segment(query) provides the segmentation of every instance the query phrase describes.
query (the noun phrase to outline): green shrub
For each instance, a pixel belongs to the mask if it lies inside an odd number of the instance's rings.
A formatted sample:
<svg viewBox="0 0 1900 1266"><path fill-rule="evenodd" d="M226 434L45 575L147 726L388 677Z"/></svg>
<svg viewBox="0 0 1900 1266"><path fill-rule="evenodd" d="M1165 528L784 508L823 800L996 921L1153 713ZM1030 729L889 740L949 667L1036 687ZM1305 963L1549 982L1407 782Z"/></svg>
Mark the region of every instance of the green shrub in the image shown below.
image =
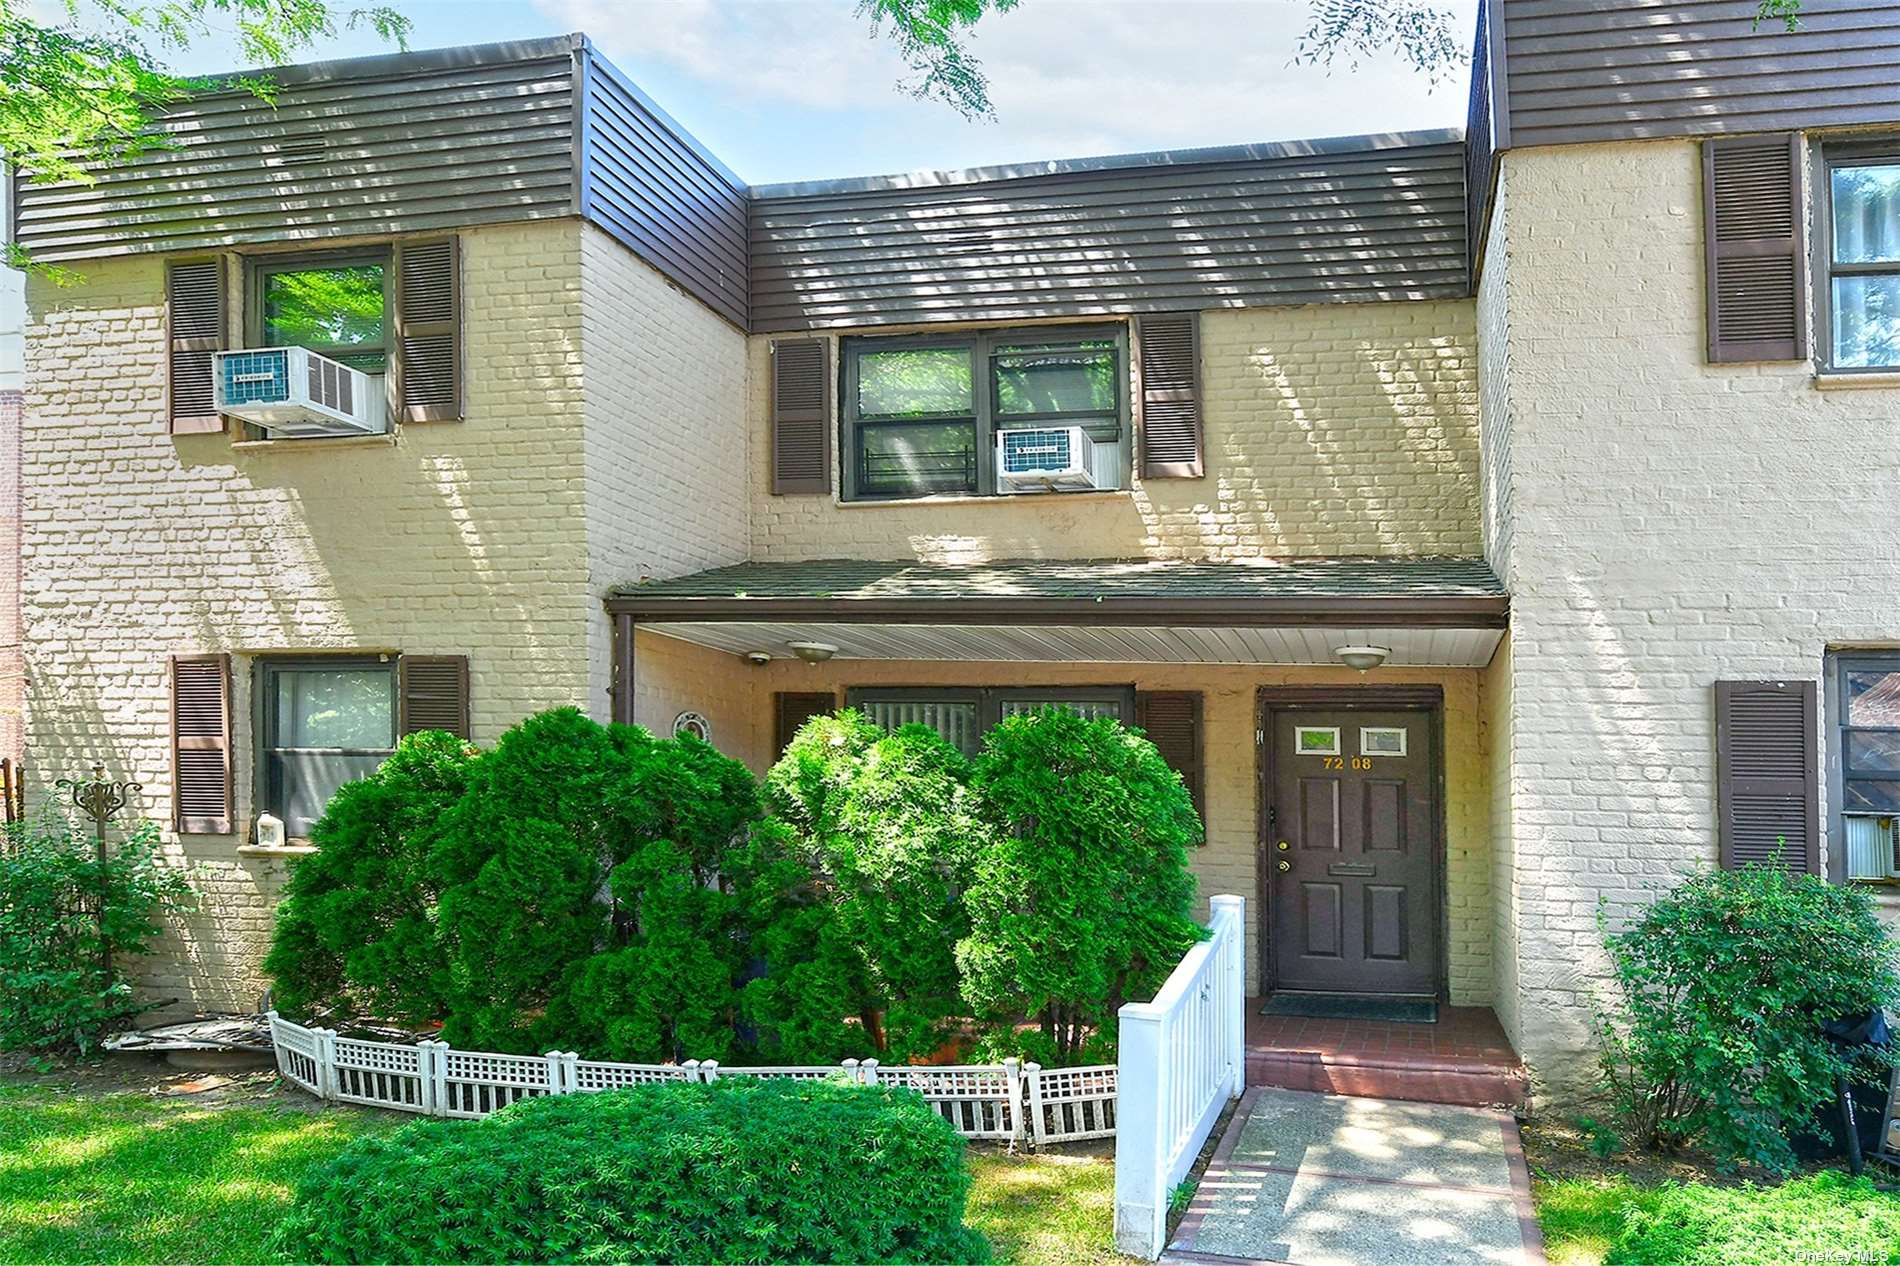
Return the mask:
<svg viewBox="0 0 1900 1266"><path fill-rule="evenodd" d="M1900 1263L1900 1197L1879 1192L1867 1178L1853 1179L1836 1172L1823 1172L1774 1187L1669 1186L1642 1207L1630 1209L1605 1261L1607 1266L1778 1266L1792 1262Z"/></svg>
<svg viewBox="0 0 1900 1266"><path fill-rule="evenodd" d="M854 951L851 1013L859 1016L883 1059L900 1062L935 1051L947 1037L946 1020L962 1011L955 946L970 928L962 897L986 833L970 809L968 761L933 729L911 725L889 734L852 711L808 721L767 778L768 806L796 831L800 849L837 922L829 935Z"/></svg>
<svg viewBox="0 0 1900 1266"><path fill-rule="evenodd" d="M528 1101L479 1122L420 1122L385 1136L359 1140L300 1184L294 1209L277 1232L276 1247L293 1260L326 1262L551 1261L616 1262L971 1262L987 1258L987 1244L961 1222L969 1187L961 1137L915 1094L891 1089L733 1079L708 1086L677 1084Z"/></svg>
<svg viewBox="0 0 1900 1266"><path fill-rule="evenodd" d="M191 892L183 876L157 860L158 827L144 822L100 861L93 838L76 832L66 820L51 816L8 826L0 848L0 1049L85 1052L96 1047L111 1025L140 1011L123 968L127 956L140 953L161 930L156 921L163 910L184 905Z"/></svg>
<svg viewBox="0 0 1900 1266"><path fill-rule="evenodd" d="M1115 1012L1124 1001L1150 998L1201 931L1190 916L1195 888L1185 849L1201 832L1187 789L1146 739L1109 719L1086 720L1067 708L1050 707L1008 718L990 732L975 766L972 784L993 839L978 861L966 900L972 929L957 948L964 997L977 1013L1003 1022L1007 1038L1017 1017L1037 1020L1041 1039L1024 1052L1046 1060L1073 1062L1093 1029L1102 1058L1110 1053Z"/></svg>
<svg viewBox="0 0 1900 1266"><path fill-rule="evenodd" d="M473 746L442 731L407 736L374 774L341 786L311 832L318 851L296 863L281 903L264 969L274 982L273 1004L290 1015L376 1016L421 1025L443 1016L448 988L447 962L436 933L435 906L442 885L429 860L446 818L466 789L477 756Z"/></svg>
<svg viewBox="0 0 1900 1266"><path fill-rule="evenodd" d="M1786 1135L1811 1125L1818 1108L1834 1099L1836 1078L1855 1071L1819 1029L1824 1021L1894 1004L1900 996L1894 949L1865 891L1779 870L1749 867L1698 875L1653 903L1627 931L1606 937L1617 996L1595 1016L1602 1053L1600 1077L1624 1138L1640 1146L1666 1149L1696 1143L1726 1162L1751 1162L1782 1172L1794 1163Z"/></svg>

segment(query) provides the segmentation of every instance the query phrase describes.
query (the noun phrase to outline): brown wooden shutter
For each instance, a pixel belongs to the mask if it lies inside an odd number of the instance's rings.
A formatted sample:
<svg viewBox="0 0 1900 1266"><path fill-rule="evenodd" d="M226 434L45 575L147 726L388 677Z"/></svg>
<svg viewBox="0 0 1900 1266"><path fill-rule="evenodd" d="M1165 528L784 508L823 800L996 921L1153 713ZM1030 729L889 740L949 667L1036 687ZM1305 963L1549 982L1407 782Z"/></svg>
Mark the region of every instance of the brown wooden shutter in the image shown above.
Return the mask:
<svg viewBox="0 0 1900 1266"><path fill-rule="evenodd" d="M174 771L173 825L182 834L231 834L235 815L233 796L230 656L223 654L172 657L171 664L171 693Z"/></svg>
<svg viewBox="0 0 1900 1266"><path fill-rule="evenodd" d="M1802 142L1798 133L1711 139L1703 142L1706 256L1705 279L1709 361L1716 362L1799 360L1807 355L1808 304L1802 186Z"/></svg>
<svg viewBox="0 0 1900 1266"><path fill-rule="evenodd" d="M1202 695L1198 692L1136 692L1134 725L1143 731L1169 766L1180 774L1193 800L1197 812L1205 818L1202 743Z"/></svg>
<svg viewBox="0 0 1900 1266"><path fill-rule="evenodd" d="M225 347L224 271L222 257L169 264L166 273L168 358L168 425L171 434L200 434L221 432L225 426L215 404L214 354Z"/></svg>
<svg viewBox="0 0 1900 1266"><path fill-rule="evenodd" d="M1143 478L1203 477L1204 469L1197 313L1171 313L1140 317L1138 324L1142 382L1141 469Z"/></svg>
<svg viewBox="0 0 1900 1266"><path fill-rule="evenodd" d="M831 491L830 445L828 439L829 376L827 346L821 339L779 341L771 344L773 449L771 491L774 495L824 493Z"/></svg>
<svg viewBox="0 0 1900 1266"><path fill-rule="evenodd" d="M801 726L812 717L831 713L836 707L835 695L830 692L779 692L774 695L775 705L775 757L782 754Z"/></svg>
<svg viewBox="0 0 1900 1266"><path fill-rule="evenodd" d="M1818 783L1817 687L1813 681L1718 681L1715 685L1717 752L1718 827L1721 866L1733 868L1752 863L1820 874Z"/></svg>
<svg viewBox="0 0 1900 1266"><path fill-rule="evenodd" d="M466 656L437 656L403 655L399 661L400 733L406 735L426 730L442 730L464 739L470 738L469 705L469 662Z"/></svg>
<svg viewBox="0 0 1900 1266"><path fill-rule="evenodd" d="M397 248L397 338L395 364L401 422L459 421L463 416L461 337L461 301L458 239L450 238L403 244Z"/></svg>

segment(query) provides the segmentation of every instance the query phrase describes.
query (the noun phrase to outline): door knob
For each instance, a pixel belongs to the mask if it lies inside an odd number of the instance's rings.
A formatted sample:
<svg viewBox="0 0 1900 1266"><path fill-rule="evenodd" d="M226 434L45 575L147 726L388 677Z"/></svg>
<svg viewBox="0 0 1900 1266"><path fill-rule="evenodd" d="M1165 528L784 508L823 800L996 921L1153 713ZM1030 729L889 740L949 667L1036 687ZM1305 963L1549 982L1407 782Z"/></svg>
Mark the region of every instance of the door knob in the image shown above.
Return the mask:
<svg viewBox="0 0 1900 1266"><path fill-rule="evenodd" d="M1282 873L1290 872L1291 866L1289 860L1283 859L1278 863L1278 868Z"/></svg>

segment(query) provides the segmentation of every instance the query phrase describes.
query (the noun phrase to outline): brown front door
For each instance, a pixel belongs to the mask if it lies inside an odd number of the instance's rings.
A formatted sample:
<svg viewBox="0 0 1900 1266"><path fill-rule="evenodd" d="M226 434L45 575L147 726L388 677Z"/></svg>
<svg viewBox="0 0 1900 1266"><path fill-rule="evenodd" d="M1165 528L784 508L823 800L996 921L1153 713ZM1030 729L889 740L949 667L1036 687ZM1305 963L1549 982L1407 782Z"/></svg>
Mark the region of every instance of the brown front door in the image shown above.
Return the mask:
<svg viewBox="0 0 1900 1266"><path fill-rule="evenodd" d="M1430 996L1437 992L1439 923L1432 713L1427 711L1300 708L1271 709L1266 716L1272 773L1263 854L1269 909L1273 985L1279 989Z"/></svg>

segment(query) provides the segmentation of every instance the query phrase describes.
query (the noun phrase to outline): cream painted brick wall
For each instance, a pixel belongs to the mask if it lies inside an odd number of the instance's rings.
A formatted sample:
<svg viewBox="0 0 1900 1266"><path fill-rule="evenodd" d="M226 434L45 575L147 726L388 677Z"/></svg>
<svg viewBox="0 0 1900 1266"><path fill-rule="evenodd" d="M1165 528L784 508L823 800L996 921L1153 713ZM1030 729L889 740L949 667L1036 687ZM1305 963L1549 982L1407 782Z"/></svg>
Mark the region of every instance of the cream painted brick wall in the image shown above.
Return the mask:
<svg viewBox="0 0 1900 1266"><path fill-rule="evenodd" d="M956 663L834 660L820 666L784 659L756 669L733 657L645 633L639 638L641 708L670 718L669 709L690 706L712 719L716 746L762 772L772 760L774 692L834 690L841 703L847 687L879 685L929 686L1133 684L1140 689L1203 691L1204 752L1208 842L1192 854L1205 916L1205 897L1230 891L1247 897L1249 908L1248 984L1251 991L1259 986L1256 691L1267 684L1357 686L1359 677L1345 670L1203 665ZM1445 691L1448 959L1452 1002L1459 1005L1484 1004L1492 998L1490 796L1481 746L1478 673L1471 671L1387 670L1380 674L1381 683L1438 683Z"/></svg>
<svg viewBox="0 0 1900 1266"><path fill-rule="evenodd" d="M596 227L580 227L585 420L584 434L589 612L588 653L590 710L605 720L611 679L611 627L598 603L616 585L661 578L744 560L748 554L750 502L746 488L746 337ZM641 714L640 721L669 733L673 713L660 720Z"/></svg>
<svg viewBox="0 0 1900 1266"><path fill-rule="evenodd" d="M227 436L170 437L165 419L163 259L148 257L85 263L84 284L67 290L29 281L29 392L25 433L24 619L30 680L29 739L37 800L54 777L81 771L96 759L146 787L132 809L162 822L170 819L168 655L212 651L235 652L239 822L251 820L249 673L253 653L350 649L470 654L475 738L484 742L531 710L585 699L587 631L599 608L591 593L582 498L581 241L577 223L547 222L464 234L466 422L405 427L396 445L235 448ZM201 900L197 913L172 922L143 979L148 994L184 1009L253 1007L262 984L257 971L286 863L238 854L239 837L167 837L167 859L187 870Z"/></svg>
<svg viewBox="0 0 1900 1266"><path fill-rule="evenodd" d="M1202 317L1207 478L1138 482L1131 492L842 506L830 496L770 496L769 337L751 340L754 557L773 560L842 557L975 561L1032 557L1250 558L1281 555L1476 554L1480 548L1475 305L1468 301L1345 304L1207 312Z"/></svg>
<svg viewBox="0 0 1900 1266"><path fill-rule="evenodd" d="M1605 970L1595 914L1600 897L1620 919L1689 870L1716 860L1712 682L1721 678L1819 679L1828 645L1900 645L1892 505L1900 492L1900 390L1818 391L1806 364L1705 365L1699 149L1674 141L1514 151L1503 159L1509 214L1487 264L1486 303L1508 307L1509 568L1514 625L1509 651L1510 842L1518 939L1510 1032L1546 1088L1568 1094L1588 1071L1587 997Z"/></svg>

